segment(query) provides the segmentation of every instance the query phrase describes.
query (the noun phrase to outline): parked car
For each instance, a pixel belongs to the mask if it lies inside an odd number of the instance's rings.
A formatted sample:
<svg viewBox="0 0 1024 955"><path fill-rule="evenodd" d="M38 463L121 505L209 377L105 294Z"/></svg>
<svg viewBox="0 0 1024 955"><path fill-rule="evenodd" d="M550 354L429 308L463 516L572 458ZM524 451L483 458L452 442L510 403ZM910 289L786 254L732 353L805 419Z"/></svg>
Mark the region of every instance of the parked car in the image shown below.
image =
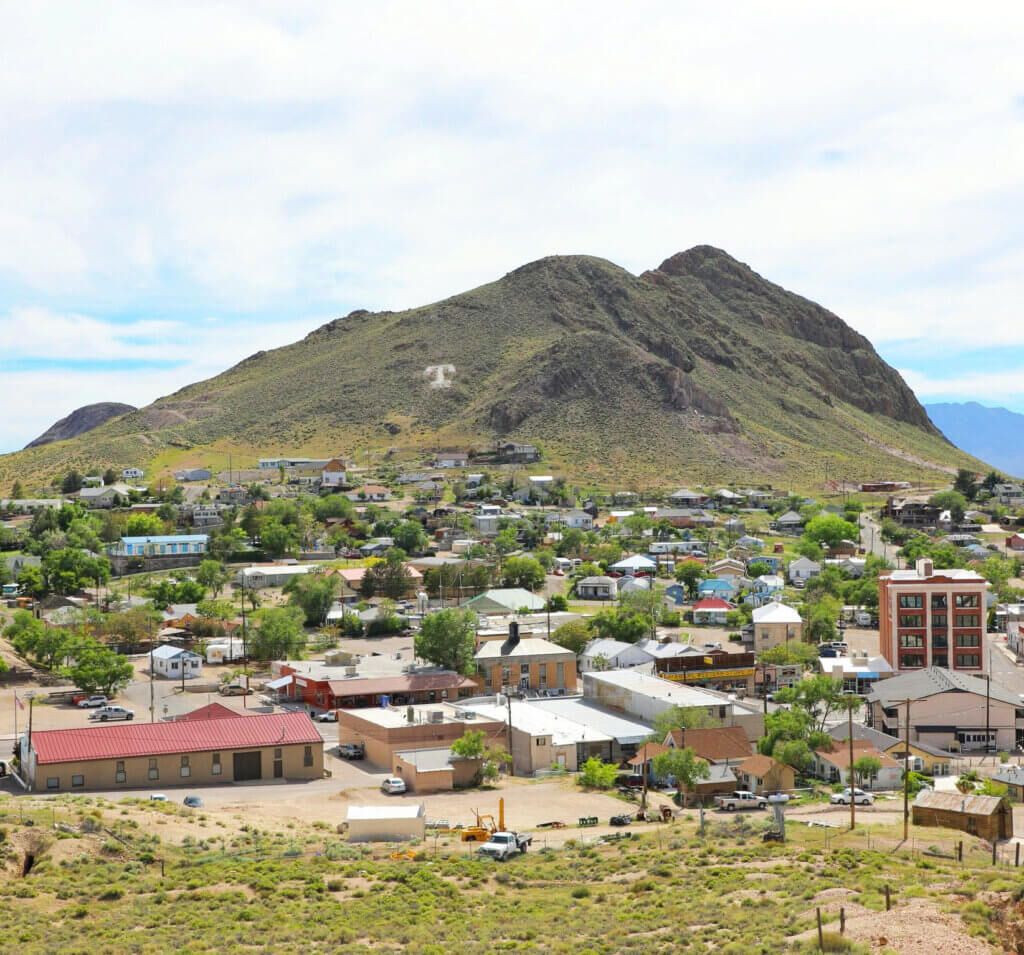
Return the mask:
<svg viewBox="0 0 1024 955"><path fill-rule="evenodd" d="M218 691L221 695L230 696L247 695L253 692L251 689L239 684L227 684L221 686Z"/></svg>
<svg viewBox="0 0 1024 955"><path fill-rule="evenodd" d="M149 796L151 801L166 802L168 797L162 793L153 793Z"/></svg>
<svg viewBox="0 0 1024 955"><path fill-rule="evenodd" d="M195 808L202 808L203 804L201 798L195 795L189 795L184 798L183 803L186 807Z"/></svg>
<svg viewBox="0 0 1024 955"><path fill-rule="evenodd" d="M860 805L871 805L874 801L874 796L858 788L852 789L852 797L855 804ZM851 791L848 787L839 792L834 794L830 798L830 803L840 805L850 805Z"/></svg>
<svg viewBox="0 0 1024 955"><path fill-rule="evenodd" d="M338 749L338 753L341 758L355 760L361 760L365 758L365 746L361 743L344 743L339 745Z"/></svg>
<svg viewBox="0 0 1024 955"><path fill-rule="evenodd" d="M94 695L76 699L76 703L79 708L92 708L105 706L109 703L108 698L104 695Z"/></svg>
<svg viewBox="0 0 1024 955"><path fill-rule="evenodd" d="M91 720L107 721L110 720L132 720L134 717L134 712L122 706L116 705L107 705L95 710L87 717Z"/></svg>
<svg viewBox="0 0 1024 955"><path fill-rule="evenodd" d="M768 805L766 798L749 791L738 790L715 798L716 807L728 811L754 809L766 809Z"/></svg>
<svg viewBox="0 0 1024 955"><path fill-rule="evenodd" d="M337 722L337 712L334 710L329 710L320 714L316 718L318 722L327 723Z"/></svg>
<svg viewBox="0 0 1024 955"><path fill-rule="evenodd" d="M510 831L499 831L491 834L489 840L478 848L478 853L503 862L516 855L525 853L532 842L532 836Z"/></svg>
<svg viewBox="0 0 1024 955"><path fill-rule="evenodd" d="M401 778L395 777L386 777L381 784L381 791L386 794L402 794L406 792L407 788L405 782Z"/></svg>

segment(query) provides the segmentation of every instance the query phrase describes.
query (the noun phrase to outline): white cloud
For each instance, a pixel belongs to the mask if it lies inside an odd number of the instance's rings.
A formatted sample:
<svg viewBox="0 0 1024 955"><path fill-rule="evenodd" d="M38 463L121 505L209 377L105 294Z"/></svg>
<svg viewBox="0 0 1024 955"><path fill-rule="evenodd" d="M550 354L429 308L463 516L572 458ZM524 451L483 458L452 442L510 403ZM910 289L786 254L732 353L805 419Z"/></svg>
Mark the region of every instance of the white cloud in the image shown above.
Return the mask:
<svg viewBox="0 0 1024 955"><path fill-rule="evenodd" d="M1024 406L1024 366L997 372L971 373L947 378L930 376L909 368L900 370L907 382L922 401L945 399L963 400L971 399L1012 408Z"/></svg>
<svg viewBox="0 0 1024 955"><path fill-rule="evenodd" d="M948 345L1024 343L1016 306L1024 291L1019 158L1024 150L1024 62L1018 53L1024 6L1002 2L981 16L925 2L843 8L810 3L697 6L669 2L520 4L381 2L365 5L263 2L158 4L135 0L86 7L22 4L5 11L0 79L0 287L12 319L39 308L26 344L6 336L16 357L48 336L59 353L87 345L109 360L140 356L114 329L74 316L151 313L170 317L168 327L142 329L150 353L181 355L210 315L285 314L418 305L478 285L543 254L579 252L603 255L637 272L701 241L722 246L768 277L821 302L880 343L914 338ZM16 396L12 376L4 376L0 401ZM251 350L264 346L262 324L250 333Z"/></svg>

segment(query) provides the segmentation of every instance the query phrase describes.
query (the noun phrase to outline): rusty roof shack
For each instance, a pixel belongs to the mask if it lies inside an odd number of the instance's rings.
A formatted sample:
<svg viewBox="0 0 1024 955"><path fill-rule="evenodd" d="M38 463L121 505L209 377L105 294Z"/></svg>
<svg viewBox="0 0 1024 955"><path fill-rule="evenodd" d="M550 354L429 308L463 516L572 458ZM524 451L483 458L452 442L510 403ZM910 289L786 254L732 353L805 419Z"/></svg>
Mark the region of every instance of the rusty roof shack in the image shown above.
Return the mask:
<svg viewBox="0 0 1024 955"><path fill-rule="evenodd" d="M991 842L996 842L1013 837L1013 821L1011 805L1005 797L963 794L956 792L922 791L915 800L911 810L914 825L940 827L959 830Z"/></svg>

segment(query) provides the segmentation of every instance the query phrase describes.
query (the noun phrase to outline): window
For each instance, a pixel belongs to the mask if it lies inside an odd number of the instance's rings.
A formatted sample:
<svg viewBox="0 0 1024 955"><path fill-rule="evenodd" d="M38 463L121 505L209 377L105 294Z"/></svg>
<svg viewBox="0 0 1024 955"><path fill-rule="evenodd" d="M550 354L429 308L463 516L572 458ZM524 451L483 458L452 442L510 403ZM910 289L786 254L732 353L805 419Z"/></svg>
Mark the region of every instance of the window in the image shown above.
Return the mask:
<svg viewBox="0 0 1024 955"><path fill-rule="evenodd" d="M173 660L170 664L170 669L175 672L178 668L178 662Z"/></svg>
<svg viewBox="0 0 1024 955"><path fill-rule="evenodd" d="M979 604L979 598L977 594L964 594L955 596L955 605L957 609L970 608L978 608Z"/></svg>
<svg viewBox="0 0 1024 955"><path fill-rule="evenodd" d="M71 782L73 788L84 788L84 775L72 775Z"/></svg>
<svg viewBox="0 0 1024 955"><path fill-rule="evenodd" d="M275 748L274 753L274 759L282 759L282 748Z"/></svg>
<svg viewBox="0 0 1024 955"><path fill-rule="evenodd" d="M126 782L125 761L116 761L115 778L115 783L122 783Z"/></svg>
<svg viewBox="0 0 1024 955"><path fill-rule="evenodd" d="M979 627L979 615L975 614L957 614L955 619L957 627Z"/></svg>
<svg viewBox="0 0 1024 955"><path fill-rule="evenodd" d="M921 635L907 635L905 634L900 636L900 644L901 648L921 648L924 644L924 637Z"/></svg>
<svg viewBox="0 0 1024 955"><path fill-rule="evenodd" d="M901 668L913 668L925 666L925 658L923 653L902 653L899 659Z"/></svg>
<svg viewBox="0 0 1024 955"><path fill-rule="evenodd" d="M943 610L947 609L947 599L946 595L933 595L931 598L931 606L933 610L941 609Z"/></svg>
<svg viewBox="0 0 1024 955"><path fill-rule="evenodd" d="M557 671L557 687L565 687L565 682L564 663L557 663L556 667Z"/></svg>
<svg viewBox="0 0 1024 955"><path fill-rule="evenodd" d="M543 663L539 665L539 684L540 688L545 688L547 683L547 665Z"/></svg>
<svg viewBox="0 0 1024 955"><path fill-rule="evenodd" d="M523 677L529 678L530 674L530 664L520 664L520 676Z"/></svg>
<svg viewBox="0 0 1024 955"><path fill-rule="evenodd" d="M979 647L979 634L972 634L958 633L956 636L956 645L959 647Z"/></svg>
<svg viewBox="0 0 1024 955"><path fill-rule="evenodd" d="M501 679L502 685L506 685L510 684L511 680L510 672L510 667L502 665L501 672L502 676Z"/></svg>
<svg viewBox="0 0 1024 955"><path fill-rule="evenodd" d="M899 617L899 627L920 628L924 626L922 617L918 615L907 615L901 614Z"/></svg>
<svg viewBox="0 0 1024 955"><path fill-rule="evenodd" d="M980 665L980 654L956 653L956 666L962 668L978 668Z"/></svg>
<svg viewBox="0 0 1024 955"><path fill-rule="evenodd" d="M304 748L304 754L303 763L304 767L312 767L314 763L312 746L306 745Z"/></svg>
<svg viewBox="0 0 1024 955"><path fill-rule="evenodd" d="M932 647L938 649L944 649L948 648L948 635L944 633L940 634L935 633L932 637Z"/></svg>
<svg viewBox="0 0 1024 955"><path fill-rule="evenodd" d="M59 777L48 777L46 782L46 786L48 790L56 790L60 788L60 781Z"/></svg>
<svg viewBox="0 0 1024 955"><path fill-rule="evenodd" d="M151 780L159 780L159 775L158 762L156 758L151 758L149 761L148 778Z"/></svg>
<svg viewBox="0 0 1024 955"><path fill-rule="evenodd" d="M212 764L211 771L212 775L220 775L222 772L221 758L220 753L212 753Z"/></svg>
<svg viewBox="0 0 1024 955"><path fill-rule="evenodd" d="M923 599L921 595L901 595L899 598L899 605L900 609L921 609L923 606Z"/></svg>
<svg viewBox="0 0 1024 955"><path fill-rule="evenodd" d="M934 666L948 668L948 653L935 653L933 655L932 662Z"/></svg>
<svg viewBox="0 0 1024 955"><path fill-rule="evenodd" d="M946 629L948 625L948 616L945 614L932 614L932 625L933 629Z"/></svg>
<svg viewBox="0 0 1024 955"><path fill-rule="evenodd" d="M545 745L545 741L546 741L544 737L537 737L535 742L537 747L541 747Z"/></svg>
<svg viewBox="0 0 1024 955"><path fill-rule="evenodd" d="M188 756L181 756L180 776L184 778L191 776L190 757Z"/></svg>

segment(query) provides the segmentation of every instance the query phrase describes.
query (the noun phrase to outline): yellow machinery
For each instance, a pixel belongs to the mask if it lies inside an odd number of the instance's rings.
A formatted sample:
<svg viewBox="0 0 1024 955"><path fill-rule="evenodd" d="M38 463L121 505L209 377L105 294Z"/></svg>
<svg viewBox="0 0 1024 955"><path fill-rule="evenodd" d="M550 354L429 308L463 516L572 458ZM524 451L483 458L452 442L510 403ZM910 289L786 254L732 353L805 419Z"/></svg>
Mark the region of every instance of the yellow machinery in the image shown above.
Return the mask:
<svg viewBox="0 0 1024 955"><path fill-rule="evenodd" d="M496 825L492 814L480 814L478 810L473 810L476 817L476 825L463 828L461 832L461 840L465 842L486 842L495 831L503 831L505 827L504 816L504 798L499 798L499 818Z"/></svg>

